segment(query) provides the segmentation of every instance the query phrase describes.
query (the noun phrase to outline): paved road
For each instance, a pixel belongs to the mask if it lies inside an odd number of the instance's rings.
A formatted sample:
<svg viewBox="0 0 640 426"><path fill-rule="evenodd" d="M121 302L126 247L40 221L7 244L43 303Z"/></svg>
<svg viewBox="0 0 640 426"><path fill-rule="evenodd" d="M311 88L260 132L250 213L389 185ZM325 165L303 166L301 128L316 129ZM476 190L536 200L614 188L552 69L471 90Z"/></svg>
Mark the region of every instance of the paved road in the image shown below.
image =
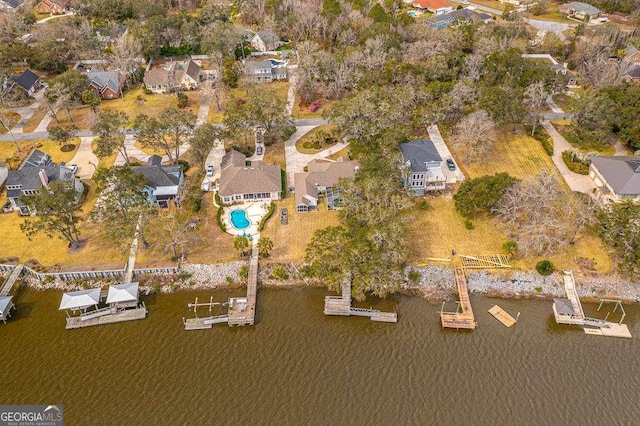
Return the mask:
<svg viewBox="0 0 640 426"><path fill-rule="evenodd" d="M587 175L580 175L569 170L562 158L562 152L568 150L572 150L573 148L557 131L549 122L545 120L542 125L553 140L554 144L554 151L552 159L556 167L571 190L584 193L591 195L596 186L592 179Z"/></svg>
<svg viewBox="0 0 640 426"><path fill-rule="evenodd" d="M561 40L565 40L567 38L563 32L568 29L576 26L576 24L570 24L539 20L531 19L524 19L524 21L540 31L552 32L556 34Z"/></svg>
<svg viewBox="0 0 640 426"><path fill-rule="evenodd" d="M477 8L479 10L493 14L499 16L501 16L503 12L502 10L497 9L471 2L467 6L472 6ZM462 0L452 0L452 2L460 4L462 4Z"/></svg>

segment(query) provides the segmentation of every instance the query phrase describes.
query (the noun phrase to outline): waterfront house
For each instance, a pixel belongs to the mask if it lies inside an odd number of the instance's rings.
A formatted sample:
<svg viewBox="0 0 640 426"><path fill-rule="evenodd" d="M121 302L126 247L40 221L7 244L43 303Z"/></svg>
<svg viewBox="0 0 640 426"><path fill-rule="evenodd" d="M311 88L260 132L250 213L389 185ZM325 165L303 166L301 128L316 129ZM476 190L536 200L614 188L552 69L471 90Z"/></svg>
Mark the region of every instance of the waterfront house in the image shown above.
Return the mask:
<svg viewBox="0 0 640 426"><path fill-rule="evenodd" d="M281 199L282 193L282 171L280 167L275 165L267 165L261 161L253 161L250 165L246 165L246 156L238 151L233 150L223 156L221 166L221 174L218 194L224 204L248 202L276 200Z"/></svg>
<svg viewBox="0 0 640 426"><path fill-rule="evenodd" d="M178 90L197 90L200 86L200 81L201 67L194 61L190 59L183 61L173 61L154 67L152 64L145 74L143 81L147 89L155 93L163 93L172 92Z"/></svg>
<svg viewBox="0 0 640 426"><path fill-rule="evenodd" d="M640 157L636 156L592 156L589 171L589 175L593 180L596 186L595 193L598 199L602 201L617 202L626 199L630 199L636 202L640 201Z"/></svg>
<svg viewBox="0 0 640 426"><path fill-rule="evenodd" d="M9 210L18 211L23 215L36 214L35 209L23 203L19 198L23 195L32 195L37 194L41 187L47 187L52 181L65 181L74 186L77 193L82 194L84 187L82 182L76 178L72 169L64 165L59 165L53 162L50 156L38 149L34 149L17 170L9 170L6 181L7 197L10 203Z"/></svg>
<svg viewBox="0 0 640 426"><path fill-rule="evenodd" d="M122 91L118 71L105 71L91 70L87 72L88 85L88 89L94 92L101 100L117 98L122 96Z"/></svg>
<svg viewBox="0 0 640 426"><path fill-rule="evenodd" d="M353 179L358 168L359 163L356 161L349 161L342 157L335 162L324 161L315 159L308 163L307 172L303 173L297 173L294 175L296 212L301 213L317 210L319 199L324 197L326 201L328 210L341 209L343 201L340 189L338 186L340 179Z"/></svg>
<svg viewBox="0 0 640 426"><path fill-rule="evenodd" d="M626 49L626 54L621 61L626 70L623 76L623 80L630 82L640 82L640 51L634 46L630 44Z"/></svg>
<svg viewBox="0 0 640 426"><path fill-rule="evenodd" d="M70 6L71 0L43 0L37 5L36 9L39 14L44 14L57 15L64 14L68 10Z"/></svg>
<svg viewBox="0 0 640 426"><path fill-rule="evenodd" d="M25 91L28 96L32 96L40 86L40 77L29 69L27 69L19 75L14 79L15 85L19 87Z"/></svg>
<svg viewBox="0 0 640 426"><path fill-rule="evenodd" d="M246 60L244 63L244 71L248 80L256 82L269 82L286 79L288 75L285 62L272 59L267 60L261 60L257 61L251 60Z"/></svg>
<svg viewBox="0 0 640 426"><path fill-rule="evenodd" d="M256 33L250 40L250 44L256 51L262 52L273 51L279 47L283 44L278 36L270 30L266 30Z"/></svg>
<svg viewBox="0 0 640 426"><path fill-rule="evenodd" d="M597 18L601 14L601 10L589 4L581 2L570 2L559 6L558 11L563 14L567 15L567 16L582 20L587 20Z"/></svg>
<svg viewBox="0 0 640 426"><path fill-rule="evenodd" d="M181 165L162 165L162 157L153 154L148 160L146 166L136 166L132 167L133 171L144 176L147 182L144 189L144 193L148 201L154 203L163 208L168 208L171 202L177 202L178 194L184 179L183 169Z"/></svg>
<svg viewBox="0 0 640 426"><path fill-rule="evenodd" d="M403 169L403 175L405 176L404 187L416 195L424 195L424 192L445 189L446 178L442 169L442 159L435 146L431 140L419 139L412 142L400 144L399 148L405 163Z"/></svg>
<svg viewBox="0 0 640 426"><path fill-rule="evenodd" d="M427 10L435 15L439 15L449 13L453 11L454 7L452 3L447 0L415 0L413 3L413 7L417 9L422 11Z"/></svg>
<svg viewBox="0 0 640 426"><path fill-rule="evenodd" d="M492 17L485 13L479 13L469 9L459 9L447 14L435 15L432 17L425 20L425 24L435 29L441 29L452 25L457 22L461 22L482 23L486 24L492 21Z"/></svg>

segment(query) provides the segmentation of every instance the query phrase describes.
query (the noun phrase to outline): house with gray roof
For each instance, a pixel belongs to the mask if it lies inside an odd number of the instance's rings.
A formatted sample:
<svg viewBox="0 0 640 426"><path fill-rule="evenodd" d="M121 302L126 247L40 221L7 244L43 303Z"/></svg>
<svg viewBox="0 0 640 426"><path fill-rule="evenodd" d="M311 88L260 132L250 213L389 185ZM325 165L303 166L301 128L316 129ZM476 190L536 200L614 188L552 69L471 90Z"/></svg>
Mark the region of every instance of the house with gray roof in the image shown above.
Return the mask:
<svg viewBox="0 0 640 426"><path fill-rule="evenodd" d="M252 36L250 40L250 45L256 50L262 52L273 51L279 47L283 44L278 36L270 30L265 30L257 33Z"/></svg>
<svg viewBox="0 0 640 426"><path fill-rule="evenodd" d="M282 195L282 169L275 165L268 165L261 161L253 161L250 165L246 165L246 155L233 150L223 156L221 167L221 173L218 193L223 203L227 204L253 202L261 202L280 199Z"/></svg>
<svg viewBox="0 0 640 426"><path fill-rule="evenodd" d="M27 205L20 200L21 195L34 195L38 193L43 186L46 187L53 181L65 181L75 186L76 193L81 194L84 188L82 182L76 178L72 169L63 164L59 165L53 162L49 155L35 148L17 170L9 170L6 181L7 197L10 203L8 210L18 211L23 215L32 215L37 213L33 207Z"/></svg>
<svg viewBox="0 0 640 426"><path fill-rule="evenodd" d="M133 171L144 176L147 182L143 191L148 201L154 203L163 208L168 208L171 202L178 202L178 195L184 179L183 169L181 165L162 165L162 157L153 154L148 160L146 166L136 166L132 167Z"/></svg>
<svg viewBox="0 0 640 426"><path fill-rule="evenodd" d="M424 195L425 192L445 189L446 178L442 169L442 159L433 142L425 139L418 139L412 142L400 144L399 148L405 163L402 168L403 172L405 188L416 195Z"/></svg>
<svg viewBox="0 0 640 426"><path fill-rule="evenodd" d="M151 64L146 72L143 80L146 88L152 92L157 93L165 93L180 90L197 90L200 86L200 81L201 67L193 59L189 59L182 61L173 61L156 66Z"/></svg>
<svg viewBox="0 0 640 426"><path fill-rule="evenodd" d="M627 81L632 82L640 82L640 51L634 46L630 44L626 49L626 54L621 61L628 67L623 77L622 78Z"/></svg>
<svg viewBox="0 0 640 426"><path fill-rule="evenodd" d="M35 92L40 86L40 77L29 69L27 69L19 75L14 79L15 85L19 87L25 91L28 96L32 96Z"/></svg>
<svg viewBox="0 0 640 426"><path fill-rule="evenodd" d="M603 201L616 202L626 199L631 199L637 202L640 201L640 157L636 156L592 156L589 171L589 175L593 180L596 185L596 194L597 198Z"/></svg>
<svg viewBox="0 0 640 426"><path fill-rule="evenodd" d="M92 91L101 99L114 99L122 96L122 88L120 82L118 71L107 71L91 70L86 73L88 81L88 89Z"/></svg>
<svg viewBox="0 0 640 426"><path fill-rule="evenodd" d="M244 71L247 77L247 79L256 82L269 82L286 79L288 76L285 62L272 59L266 60L246 60L244 63Z"/></svg>
<svg viewBox="0 0 640 426"><path fill-rule="evenodd" d="M600 9L596 8L596 7L586 3L580 2L570 2L559 6L558 11L561 13L577 19L584 20L587 18L592 19L597 18L601 13Z"/></svg>
<svg viewBox="0 0 640 426"><path fill-rule="evenodd" d="M491 22L493 19L490 14L483 13L479 13L469 9L461 9L448 13L449 14L434 15L430 18L424 20L425 24L435 29L441 29L452 25L457 22L485 23L484 24Z"/></svg>
<svg viewBox="0 0 640 426"><path fill-rule="evenodd" d="M343 204L343 200L339 186L340 179L353 179L359 166L358 161L349 161L343 157L334 162L315 159L308 163L306 173L296 173L294 176L296 212L301 213L317 210L320 198L325 198L328 210L334 210L341 209Z"/></svg>

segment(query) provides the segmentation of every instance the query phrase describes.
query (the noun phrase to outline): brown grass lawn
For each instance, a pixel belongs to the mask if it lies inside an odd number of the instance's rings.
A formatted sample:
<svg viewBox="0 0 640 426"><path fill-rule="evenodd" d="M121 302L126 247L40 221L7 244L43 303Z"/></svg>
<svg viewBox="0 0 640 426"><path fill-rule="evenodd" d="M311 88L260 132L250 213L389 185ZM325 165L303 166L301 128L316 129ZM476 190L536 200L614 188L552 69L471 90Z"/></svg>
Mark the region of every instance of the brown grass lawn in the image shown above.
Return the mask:
<svg viewBox="0 0 640 426"><path fill-rule="evenodd" d="M89 130L95 121L96 114L92 112L91 108L85 106L83 107L71 109L68 114L63 110L59 110L56 115L58 120L52 119L47 128L48 129L55 126L60 126L64 127L74 124L78 129L85 130ZM71 122L69 116L71 116Z"/></svg>
<svg viewBox="0 0 640 426"><path fill-rule="evenodd" d="M158 155L163 156L166 154L164 150L160 149L155 149L147 147L143 147L141 143L136 140L134 143L134 146L149 155Z"/></svg>
<svg viewBox="0 0 640 426"><path fill-rule="evenodd" d="M279 165L282 169L286 169L285 144L284 140L268 146L265 148L264 161L265 163L270 165L275 164Z"/></svg>
<svg viewBox="0 0 640 426"><path fill-rule="evenodd" d="M175 94L145 94L142 85L125 93L124 97L119 99L103 101L99 107L102 110L115 110L125 112L129 117L132 123L138 114L145 114L149 116L157 116L164 110L171 107L177 107L177 99ZM196 92L185 92L189 98L189 104L188 108L193 110L195 115L197 112L196 97L199 101L199 94L195 95ZM139 96L142 100L137 100Z"/></svg>
<svg viewBox="0 0 640 426"><path fill-rule="evenodd" d="M8 123L16 123L20 120L21 116L19 114L9 110L8 110L1 112L5 119L2 121L10 127L13 127ZM0 125L0 134L4 134L8 133L8 131L4 126Z"/></svg>
<svg viewBox="0 0 640 426"><path fill-rule="evenodd" d="M456 151L449 146L465 175L471 178L502 172L506 172L515 177L519 178L535 176L544 168L555 171L551 158L547 155L538 141L522 133L515 134L510 131L503 131L495 144L494 150L486 160L466 164L462 161L465 157L463 151Z"/></svg>
<svg viewBox="0 0 640 426"><path fill-rule="evenodd" d="M345 158L349 159L349 151L350 147L348 146L328 156L327 158L333 160L337 160L341 157L345 157Z"/></svg>
<svg viewBox="0 0 640 426"><path fill-rule="evenodd" d="M564 111L566 112L569 106L572 99L572 97L566 94L562 93L558 94L553 95L553 99L556 104Z"/></svg>
<svg viewBox="0 0 640 426"><path fill-rule="evenodd" d="M327 145L323 147L318 149L310 148L305 148L303 143L310 141L317 132L321 130L328 133L332 131L336 126L331 124L326 124L317 127L311 130L301 137L296 143L296 149L300 152L304 154L314 154L322 151L330 147L332 145Z"/></svg>
<svg viewBox="0 0 640 426"><path fill-rule="evenodd" d="M321 118L324 110L330 109L332 103L325 101L321 103L321 107L318 111L314 112L310 112L307 106L300 106L300 97L296 96L292 112L292 116L297 119L310 118Z"/></svg>
<svg viewBox="0 0 640 426"><path fill-rule="evenodd" d="M32 149L37 148L51 156L53 161L57 163L63 162L69 162L74 156L80 141L79 138L74 138L69 142L75 145L75 147L72 151L66 152L62 152L58 144L49 140L38 140L17 142L21 150L22 151L18 152L14 143L4 142L0 144L0 161L5 161L8 159L12 159L15 164L11 164L12 168L17 168L25 157L30 153Z"/></svg>
<svg viewBox="0 0 640 426"><path fill-rule="evenodd" d="M30 133L34 131L36 127L37 127L47 114L49 112L48 108L41 105L34 113L30 119L25 123L23 130L24 133Z"/></svg>
<svg viewBox="0 0 640 426"><path fill-rule="evenodd" d="M273 243L273 250L270 256L270 260L278 262L294 262L299 263L303 261L306 247L311 240L315 230L321 229L339 224L337 211L326 211L326 204L320 204L318 212L305 213L299 214L295 212L293 196L286 199L275 203L277 207L273 216L267 223L261 235L270 238ZM281 225L279 217L280 211L283 207L288 209L289 221L287 225Z"/></svg>
<svg viewBox="0 0 640 426"><path fill-rule="evenodd" d="M223 109L222 111L218 111L215 101L212 101L207 121L211 123L222 123L224 118L224 112L225 104L240 99L246 99L249 95L248 90L252 88L259 90L262 88L267 88L275 91L276 95L286 103L289 85L288 81L280 81L268 83L262 83L253 85L241 79L237 88L231 89L221 100L220 104Z"/></svg>
<svg viewBox="0 0 640 426"><path fill-rule="evenodd" d="M103 158L99 158L98 168L110 168L114 163L117 157L118 153L118 151L115 152L115 153L108 157ZM97 143L95 139L92 143L92 149L95 154L95 152Z"/></svg>

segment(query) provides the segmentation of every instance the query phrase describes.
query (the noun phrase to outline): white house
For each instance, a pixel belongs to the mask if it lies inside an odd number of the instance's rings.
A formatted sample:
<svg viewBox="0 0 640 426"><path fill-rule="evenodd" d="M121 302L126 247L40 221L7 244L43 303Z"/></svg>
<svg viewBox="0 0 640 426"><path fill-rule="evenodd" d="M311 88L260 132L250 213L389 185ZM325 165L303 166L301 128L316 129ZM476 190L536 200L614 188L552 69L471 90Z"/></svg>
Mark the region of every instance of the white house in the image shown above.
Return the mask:
<svg viewBox="0 0 640 426"><path fill-rule="evenodd" d="M447 0L415 0L413 3L414 8L418 9L423 11L426 10L436 15L446 14L452 12L454 8L453 4Z"/></svg>

